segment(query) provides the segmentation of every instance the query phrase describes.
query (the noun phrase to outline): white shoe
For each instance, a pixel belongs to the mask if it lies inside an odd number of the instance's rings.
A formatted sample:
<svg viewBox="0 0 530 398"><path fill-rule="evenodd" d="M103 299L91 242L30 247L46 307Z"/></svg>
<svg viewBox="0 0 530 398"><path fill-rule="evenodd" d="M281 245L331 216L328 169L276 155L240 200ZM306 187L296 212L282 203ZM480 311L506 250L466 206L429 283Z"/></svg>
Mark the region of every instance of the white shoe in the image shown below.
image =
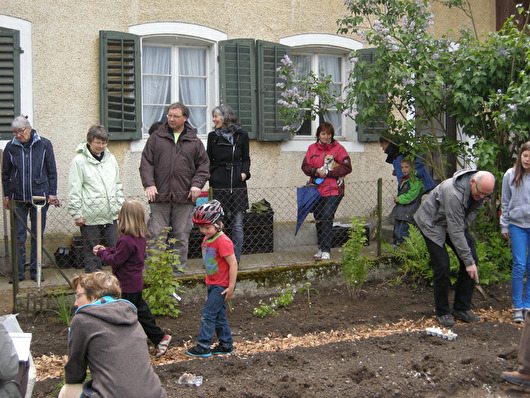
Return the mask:
<svg viewBox="0 0 530 398"><path fill-rule="evenodd" d="M322 254L323 254L321 250L320 250L312 257L316 260L320 260L322 256Z"/></svg>
<svg viewBox="0 0 530 398"><path fill-rule="evenodd" d="M321 259L323 261L329 261L330 259L330 253L328 252L322 252Z"/></svg>

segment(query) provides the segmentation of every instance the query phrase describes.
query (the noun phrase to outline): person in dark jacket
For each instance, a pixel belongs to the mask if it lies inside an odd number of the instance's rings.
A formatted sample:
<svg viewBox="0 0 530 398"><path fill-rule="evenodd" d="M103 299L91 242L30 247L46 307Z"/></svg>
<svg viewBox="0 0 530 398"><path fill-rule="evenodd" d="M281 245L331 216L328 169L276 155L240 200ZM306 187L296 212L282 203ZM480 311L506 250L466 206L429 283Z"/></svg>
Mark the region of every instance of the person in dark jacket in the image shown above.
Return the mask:
<svg viewBox="0 0 530 398"><path fill-rule="evenodd" d="M49 204L57 204L57 173L53 147L49 140L39 136L37 132L33 129L25 116L17 116L12 123L14 137L6 146L3 157L2 170L2 180L4 195L4 206L8 211L10 207L10 200L16 201L14 210L17 216L15 222L17 237L18 281L25 280L26 249L25 244L27 236L26 224L29 212L33 235L37 237L37 222L36 218L37 212L32 203L34 196L42 196L46 198L46 205L41 209L42 219L42 234L44 231L46 222L46 214ZM32 280L37 281L37 244L36 239L32 237L31 242L31 252L30 275ZM42 273L40 278L44 280Z"/></svg>
<svg viewBox="0 0 530 398"><path fill-rule="evenodd" d="M75 305L77 309L71 321L68 345L68 360L65 366L65 383L58 398L79 398L84 388L92 392L91 398L116 398L120 397L135 398L166 398L167 394L162 387L159 379L151 365L145 334L137 319L136 307L128 301L121 299L121 291L117 278L106 272L100 271L81 275L73 279L72 283L75 290ZM83 386L88 367L93 378Z"/></svg>
<svg viewBox="0 0 530 398"><path fill-rule="evenodd" d="M398 190L404 175L401 170L401 161L408 155L407 151L401 153L400 147L387 139L383 137L379 137L379 142L382 149L387 156L385 162L393 165L393 173L396 177L398 182ZM417 156L414 160L414 166L418 177L422 182L424 186L424 193L430 192L436 185L433 179L426 169L423 160Z"/></svg>
<svg viewBox="0 0 530 398"><path fill-rule="evenodd" d="M234 244L234 249L237 262L239 265L243 244L243 216L249 205L246 181L250 178L249 136L247 132L243 131L237 117L231 107L227 105L219 105L212 112L215 131L208 134L207 151L210 162L210 178L209 182L213 193L213 198L218 200L222 205L224 212L230 215L232 232L231 238Z"/></svg>
<svg viewBox="0 0 530 398"><path fill-rule="evenodd" d="M191 217L195 203L208 179L209 173L209 159L203 144L196 134L195 130L187 121L190 113L189 109L181 103L177 102L169 106L166 120L148 139L142 154L141 164L139 169L142 182L145 189L145 195L149 200L151 211L148 227L150 235L149 248L157 249L156 241L167 236L167 228L171 225L174 236L177 240L175 248L180 256L180 268L184 270L187 260L189 235L192 227ZM180 271L175 267L175 274Z"/></svg>

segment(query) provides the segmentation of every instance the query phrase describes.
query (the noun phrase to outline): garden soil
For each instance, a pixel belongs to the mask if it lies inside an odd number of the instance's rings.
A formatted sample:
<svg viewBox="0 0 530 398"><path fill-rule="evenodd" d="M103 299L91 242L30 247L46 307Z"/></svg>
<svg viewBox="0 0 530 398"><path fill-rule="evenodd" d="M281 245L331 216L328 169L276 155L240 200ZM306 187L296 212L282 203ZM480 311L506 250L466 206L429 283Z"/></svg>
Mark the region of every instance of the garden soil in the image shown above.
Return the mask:
<svg viewBox="0 0 530 398"><path fill-rule="evenodd" d="M432 287L403 283L399 285L388 282L374 281L364 285L359 297L350 298L346 285L339 280L331 282L314 282L309 289L296 293L294 301L290 306L278 309L275 316L258 318L252 314L260 302L268 303L279 294L270 290L265 294L236 293L232 300L232 310L227 312L235 344L235 354L192 359L184 354L185 348L193 346L199 331L201 309L205 298L205 288L199 288L201 294L183 295L179 317L174 319L158 317L156 322L173 337L170 349L161 359L152 358L152 363L169 397L240 397L244 398L376 397L529 397L530 392L503 382L501 371L516 369L518 346L523 327L511 321L510 283L495 287L483 286L484 296L476 290L472 309L481 316L481 321L474 324L457 323L451 330L459 336L453 341L426 335L425 328L435 326ZM62 368L67 354L67 328L48 314L27 323L21 322L24 331L33 333L32 352L38 371L38 379L33 396L37 398L57 396L53 391L62 380ZM178 380L186 372L203 378L200 386L179 385ZM121 377L118 368L115 377Z"/></svg>

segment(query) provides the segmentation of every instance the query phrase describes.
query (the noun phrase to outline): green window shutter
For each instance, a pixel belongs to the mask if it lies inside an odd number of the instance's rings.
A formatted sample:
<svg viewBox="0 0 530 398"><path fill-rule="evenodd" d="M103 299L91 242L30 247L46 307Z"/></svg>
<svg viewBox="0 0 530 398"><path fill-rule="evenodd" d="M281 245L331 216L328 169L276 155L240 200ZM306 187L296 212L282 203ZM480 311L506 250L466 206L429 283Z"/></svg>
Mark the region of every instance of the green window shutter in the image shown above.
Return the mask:
<svg viewBox="0 0 530 398"><path fill-rule="evenodd" d="M256 101L256 66L255 45L253 39L235 39L219 42L219 60L221 103L232 107L243 127L243 129L249 133L249 138L253 139L257 138L258 123Z"/></svg>
<svg viewBox="0 0 530 398"><path fill-rule="evenodd" d="M13 139L11 124L14 118L19 115L21 111L20 106L20 55L21 51L20 46L19 32L15 30L0 28L0 139Z"/></svg>
<svg viewBox="0 0 530 398"><path fill-rule="evenodd" d="M280 61L286 54L290 56L291 52L290 47L275 43L257 40L257 47L258 84L259 124L258 141L282 141L290 139L290 133L283 130L284 124L278 115L280 106L277 101L281 99L280 94L280 89L275 85L280 81L278 77L280 73L275 70L282 65Z"/></svg>
<svg viewBox="0 0 530 398"><path fill-rule="evenodd" d="M368 124L364 125L357 123L358 140L361 142L371 142L378 141L379 137L378 133L382 134L386 133L388 127L386 123L383 118L374 118ZM360 60L368 62L370 64L374 63L375 57L376 57L377 49L372 48L366 49L359 50ZM362 80L362 76L356 76L357 80ZM384 102L384 98L380 98L381 102ZM358 105L362 107L362 102Z"/></svg>
<svg viewBox="0 0 530 398"><path fill-rule="evenodd" d="M101 124L105 126L109 134L109 140L132 140L141 138L141 94L140 83L141 79L140 60L140 41L139 36L122 32L100 31L100 116Z"/></svg>

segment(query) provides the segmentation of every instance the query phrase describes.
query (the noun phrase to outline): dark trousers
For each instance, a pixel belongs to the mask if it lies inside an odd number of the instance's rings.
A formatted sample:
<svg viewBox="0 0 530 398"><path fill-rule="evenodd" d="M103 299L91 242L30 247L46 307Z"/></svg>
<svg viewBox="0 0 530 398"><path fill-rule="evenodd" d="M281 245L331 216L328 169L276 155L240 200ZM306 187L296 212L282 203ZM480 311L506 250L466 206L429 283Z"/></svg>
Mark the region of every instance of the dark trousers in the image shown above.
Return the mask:
<svg viewBox="0 0 530 398"><path fill-rule="evenodd" d="M135 293L122 293L122 298L129 301L136 306L137 312L138 320L147 336L150 341L156 346L160 343L160 341L164 338L165 334L160 327L156 325L156 322L147 304L142 296L142 292Z"/></svg>
<svg viewBox="0 0 530 398"><path fill-rule="evenodd" d="M37 243L36 239L37 235L37 210L31 203L23 202L15 202L15 212L19 215L22 220L16 217L15 221L17 236L18 276L20 280L25 280L26 248L27 231L26 226L29 213L31 225L31 230L35 237L31 237L30 276L36 276L37 258ZM43 238L46 222L46 216L48 204L41 209L42 224L41 233Z"/></svg>
<svg viewBox="0 0 530 398"><path fill-rule="evenodd" d="M117 228L117 223L115 220L113 224L97 225L84 225L80 227L81 232L83 239L83 250L85 270L86 273L91 273L97 270L102 270L102 262L93 252L93 247L100 244L106 247L115 247L118 239Z"/></svg>
<svg viewBox="0 0 530 398"><path fill-rule="evenodd" d="M329 252L332 245L333 233L333 222L336 211L343 197L344 196L327 196L319 199L313 210L313 214L316 222L317 240L319 248L322 252Z"/></svg>
<svg viewBox="0 0 530 398"><path fill-rule="evenodd" d="M448 297L450 289L450 259L445 245L441 247L423 235L431 260L431 265L433 269L433 283L436 315L441 316L450 314L449 299ZM457 254L460 266L457 281L455 287L455 295L453 309L460 311L466 311L471 309L471 305L475 282L469 275L463 262ZM478 258L476 253L474 240L466 229L465 234L467 242L476 265L478 266ZM454 246L448 234L446 234L446 243L456 253Z"/></svg>

